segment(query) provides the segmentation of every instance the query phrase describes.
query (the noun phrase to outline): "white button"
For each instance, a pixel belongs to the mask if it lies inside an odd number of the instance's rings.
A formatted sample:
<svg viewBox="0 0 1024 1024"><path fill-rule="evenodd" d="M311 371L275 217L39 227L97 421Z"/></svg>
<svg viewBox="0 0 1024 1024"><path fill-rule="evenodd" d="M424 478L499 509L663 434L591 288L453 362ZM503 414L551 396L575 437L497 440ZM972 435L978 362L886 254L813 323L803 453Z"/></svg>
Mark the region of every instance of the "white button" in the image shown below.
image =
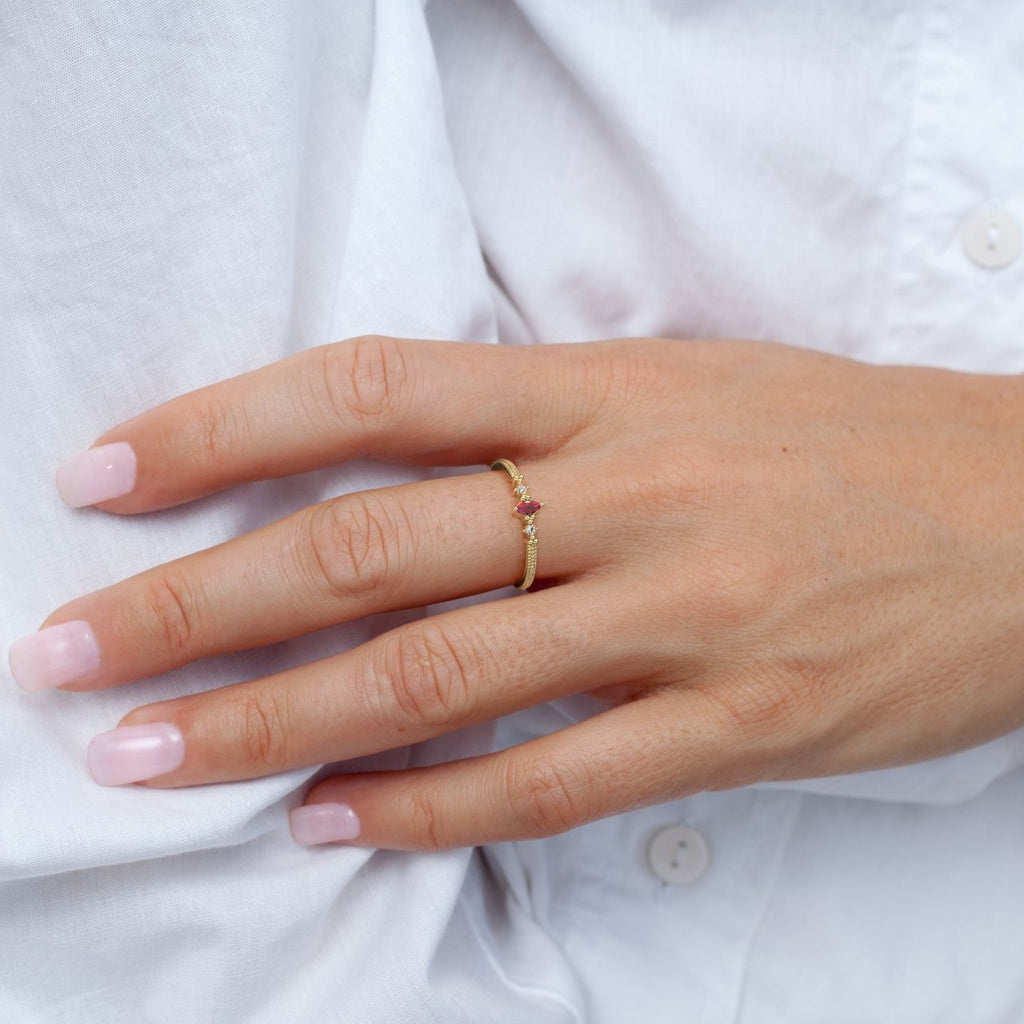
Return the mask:
<svg viewBox="0 0 1024 1024"><path fill-rule="evenodd" d="M653 836L648 847L647 855L650 868L661 881L671 884L684 884L696 881L705 871L709 862L709 848L703 835L695 829L680 825L663 828Z"/></svg>
<svg viewBox="0 0 1024 1024"><path fill-rule="evenodd" d="M960 227L960 239L965 253L975 263L988 269L999 269L1010 265L1019 257L1022 247L1022 232L1019 224L1007 211L994 207L987 207L981 209L963 221Z"/></svg>

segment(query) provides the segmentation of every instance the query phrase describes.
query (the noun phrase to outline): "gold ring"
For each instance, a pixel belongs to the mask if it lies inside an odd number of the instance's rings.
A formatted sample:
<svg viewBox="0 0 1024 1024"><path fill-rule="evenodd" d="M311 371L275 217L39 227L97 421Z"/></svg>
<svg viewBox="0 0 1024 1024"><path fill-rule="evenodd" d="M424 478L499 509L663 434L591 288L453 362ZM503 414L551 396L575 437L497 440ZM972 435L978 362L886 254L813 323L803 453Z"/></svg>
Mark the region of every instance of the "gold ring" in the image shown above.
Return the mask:
<svg viewBox="0 0 1024 1024"><path fill-rule="evenodd" d="M543 503L532 498L521 473L513 462L507 459L499 459L490 464L490 470L502 470L510 477L517 502L511 513L523 521L522 531L525 538L525 564L522 578L514 584L517 589L526 590L533 584L536 575L537 559L537 530L534 520L537 513L544 507Z"/></svg>

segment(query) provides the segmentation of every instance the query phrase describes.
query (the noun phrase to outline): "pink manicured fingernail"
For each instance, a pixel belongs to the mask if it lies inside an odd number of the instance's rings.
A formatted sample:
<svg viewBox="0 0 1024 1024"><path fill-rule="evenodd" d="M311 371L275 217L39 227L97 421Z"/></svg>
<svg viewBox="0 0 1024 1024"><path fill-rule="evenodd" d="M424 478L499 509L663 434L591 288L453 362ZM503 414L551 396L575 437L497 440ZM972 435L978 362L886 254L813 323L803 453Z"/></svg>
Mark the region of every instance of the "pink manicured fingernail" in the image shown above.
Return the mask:
<svg viewBox="0 0 1024 1024"><path fill-rule="evenodd" d="M59 495L66 504L74 508L92 505L127 494L133 489L136 477L136 457L131 446L123 441L91 449L73 456L61 464L56 471L56 484Z"/></svg>
<svg viewBox="0 0 1024 1024"><path fill-rule="evenodd" d="M332 842L345 841L357 838L360 832L360 825L358 817L349 805L342 803L321 803L297 807L290 812L290 827L293 840L302 845L309 846Z"/></svg>
<svg viewBox="0 0 1024 1024"><path fill-rule="evenodd" d="M100 651L94 634L87 622L76 620L45 628L15 641L10 648L8 658L11 672L19 686L28 691L60 686L76 679L97 668L100 663Z"/></svg>
<svg viewBox="0 0 1024 1024"><path fill-rule="evenodd" d="M87 753L87 764L94 781L103 786L118 786L150 779L174 770L183 763L185 751L182 734L176 726L166 723L150 723L142 725L120 727L97 736L90 742Z"/></svg>

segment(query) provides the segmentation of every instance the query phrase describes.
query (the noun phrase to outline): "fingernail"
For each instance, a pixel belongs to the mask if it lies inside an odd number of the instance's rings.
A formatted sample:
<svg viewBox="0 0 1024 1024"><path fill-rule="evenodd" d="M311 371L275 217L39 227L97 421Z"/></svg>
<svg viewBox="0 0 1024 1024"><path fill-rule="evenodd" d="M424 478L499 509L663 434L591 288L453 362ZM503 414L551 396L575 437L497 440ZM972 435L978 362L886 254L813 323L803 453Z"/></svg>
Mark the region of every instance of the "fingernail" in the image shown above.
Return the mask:
<svg viewBox="0 0 1024 1024"><path fill-rule="evenodd" d="M127 494L133 489L136 477L136 458L132 447L125 441L100 446L80 453L63 462L56 471L56 484L59 495L66 504L74 508L92 505Z"/></svg>
<svg viewBox="0 0 1024 1024"><path fill-rule="evenodd" d="M147 780L174 770L182 764L185 752L182 734L176 726L166 723L150 723L142 725L120 727L97 736L90 742L87 753L88 770L96 783L106 786L118 786Z"/></svg>
<svg viewBox="0 0 1024 1024"><path fill-rule="evenodd" d="M360 831L360 824L357 815L349 805L342 803L321 803L297 807L290 812L290 827L293 840L302 845L309 846L332 842L346 841L358 838Z"/></svg>
<svg viewBox="0 0 1024 1024"><path fill-rule="evenodd" d="M17 684L26 691L35 691L50 687L57 687L79 678L96 669L100 663L100 651L94 634L87 622L76 620L42 629L19 639L10 646L8 657L10 670Z"/></svg>

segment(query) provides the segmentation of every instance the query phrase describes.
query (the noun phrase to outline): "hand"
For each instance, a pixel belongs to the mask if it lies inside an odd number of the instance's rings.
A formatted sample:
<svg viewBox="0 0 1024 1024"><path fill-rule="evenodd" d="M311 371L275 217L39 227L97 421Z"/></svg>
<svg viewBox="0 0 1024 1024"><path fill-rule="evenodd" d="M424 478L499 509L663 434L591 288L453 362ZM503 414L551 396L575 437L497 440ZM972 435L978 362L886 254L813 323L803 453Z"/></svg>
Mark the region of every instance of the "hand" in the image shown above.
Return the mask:
<svg viewBox="0 0 1024 1024"><path fill-rule="evenodd" d="M433 465L515 460L538 500L539 586L535 592L417 620L336 657L268 677L133 710L120 727L159 724L153 786L181 786L254 777L302 765L338 761L409 744L567 694L589 691L609 709L570 728L502 752L424 769L336 777L313 787L303 813L315 837L349 836L362 845L433 848L555 833L594 818L699 791L767 780L843 773L928 758L990 739L1023 723L1024 537L1020 380L921 369L873 367L807 351L759 343L635 341L525 348L410 342L371 337L324 347L171 401L108 433L97 444L128 442L138 468L131 492L99 506L125 515L177 504L237 483L298 472L363 455ZM523 572L524 546L506 474L487 472L347 495L67 604L48 619L79 643L75 678L35 678L81 691L127 682L207 656L270 643L373 612L418 606L510 584ZM42 670L22 649L20 676Z"/></svg>

